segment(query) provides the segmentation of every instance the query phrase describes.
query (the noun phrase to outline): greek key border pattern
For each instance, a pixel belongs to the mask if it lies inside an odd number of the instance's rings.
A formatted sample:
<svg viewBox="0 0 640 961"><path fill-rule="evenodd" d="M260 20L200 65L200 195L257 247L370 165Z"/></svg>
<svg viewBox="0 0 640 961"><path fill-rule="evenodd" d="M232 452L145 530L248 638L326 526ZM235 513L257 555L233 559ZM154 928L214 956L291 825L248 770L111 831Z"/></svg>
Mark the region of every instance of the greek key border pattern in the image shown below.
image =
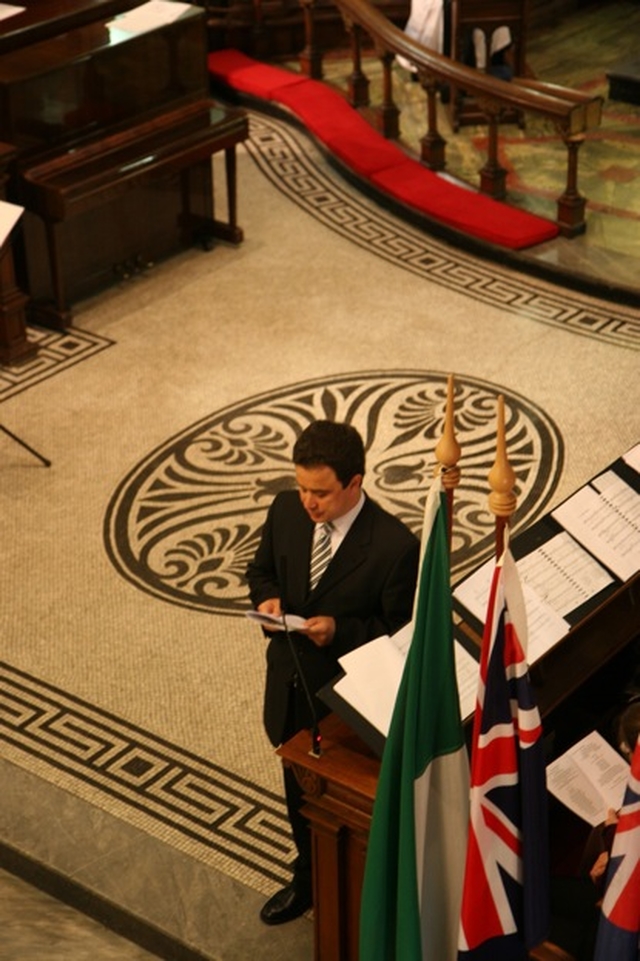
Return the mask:
<svg viewBox="0 0 640 961"><path fill-rule="evenodd" d="M261 171L276 188L317 220L336 232L381 258L443 287L471 296L475 300L553 327L630 349L640 350L640 314L632 309L589 298L571 290L536 283L534 278L467 255L390 216L347 185L322 160L317 150L310 150L307 135L272 117L250 113L250 138L246 143L248 153Z"/></svg>
<svg viewBox="0 0 640 961"><path fill-rule="evenodd" d="M0 739L57 771L70 776L149 817L160 829L176 831L184 840L204 846L210 854L223 860L227 872L260 889L266 883L286 884L294 853L282 798L212 763L6 664L0 662Z"/></svg>
<svg viewBox="0 0 640 961"><path fill-rule="evenodd" d="M27 333L29 342L38 346L38 351L34 356L15 364L0 365L0 403L44 381L114 345L114 341L102 336L76 328L70 328L62 332L51 331L29 326Z"/></svg>

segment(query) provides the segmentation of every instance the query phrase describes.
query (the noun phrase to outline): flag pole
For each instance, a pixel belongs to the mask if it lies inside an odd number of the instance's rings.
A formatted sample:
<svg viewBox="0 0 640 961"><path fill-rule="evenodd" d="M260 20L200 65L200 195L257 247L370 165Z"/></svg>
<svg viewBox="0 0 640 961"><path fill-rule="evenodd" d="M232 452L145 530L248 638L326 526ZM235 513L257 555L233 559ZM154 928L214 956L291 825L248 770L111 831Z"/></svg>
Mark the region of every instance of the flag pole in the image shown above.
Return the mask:
<svg viewBox="0 0 640 961"><path fill-rule="evenodd" d="M454 376L450 373L448 378L444 428L442 435L435 448L435 453L438 463L434 472L436 476L440 474L446 497L447 509L447 523L449 550L451 555L452 543L453 517L453 502L454 492L460 481L460 470L457 465L461 454L461 448L456 439L454 421Z"/></svg>
<svg viewBox="0 0 640 961"><path fill-rule="evenodd" d="M496 554L497 560L502 556L505 546L505 531L516 508L517 502L513 489L516 480L514 472L507 458L505 434L504 409L504 395L498 395L496 456L494 464L489 473L488 479L491 490L488 500L490 509L496 519Z"/></svg>

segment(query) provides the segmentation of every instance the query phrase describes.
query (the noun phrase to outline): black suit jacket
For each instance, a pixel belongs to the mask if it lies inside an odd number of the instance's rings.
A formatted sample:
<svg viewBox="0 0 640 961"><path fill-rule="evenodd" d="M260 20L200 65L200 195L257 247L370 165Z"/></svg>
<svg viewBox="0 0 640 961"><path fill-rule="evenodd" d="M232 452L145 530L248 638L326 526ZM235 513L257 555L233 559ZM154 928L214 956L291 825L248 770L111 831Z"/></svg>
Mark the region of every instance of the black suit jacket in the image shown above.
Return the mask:
<svg viewBox="0 0 640 961"><path fill-rule="evenodd" d="M318 717L327 712L323 704L313 695L340 672L338 657L384 633L392 633L411 619L419 557L419 541L403 523L368 498L313 592L309 593L309 567L314 525L302 505L297 491L289 491L278 494L269 511L257 552L247 571L251 600L255 607L269 598L280 597L285 612L302 616L329 615L336 619L336 635L329 647L319 648L305 636L295 633L291 635L308 688L312 695ZM284 632L271 634L267 652L267 671L264 710L265 727L271 742L277 746L302 728L311 726L313 721L301 684L296 678L295 663Z"/></svg>

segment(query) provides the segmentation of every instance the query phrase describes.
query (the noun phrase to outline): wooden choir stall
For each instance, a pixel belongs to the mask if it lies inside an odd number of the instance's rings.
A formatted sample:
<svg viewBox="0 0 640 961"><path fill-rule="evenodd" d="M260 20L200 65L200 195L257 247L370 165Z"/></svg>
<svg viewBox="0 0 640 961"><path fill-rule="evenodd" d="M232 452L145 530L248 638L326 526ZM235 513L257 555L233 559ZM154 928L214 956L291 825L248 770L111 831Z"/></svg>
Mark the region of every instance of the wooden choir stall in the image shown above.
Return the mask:
<svg viewBox="0 0 640 961"><path fill-rule="evenodd" d="M450 8L451 24L451 36L450 55L452 59L475 66L484 71L506 79L492 63L492 59L504 59L515 77L525 77L527 73L526 62L526 35L529 16L529 0L451 0ZM463 91L455 87L450 91L449 110L454 131L464 124L481 124L486 122L486 115L478 104ZM502 122L522 122L522 116L506 115L501 118ZM503 47L508 38L511 46Z"/></svg>
<svg viewBox="0 0 640 961"><path fill-rule="evenodd" d="M6 199L26 208L19 230L14 231L13 252L18 285L28 297L27 317L35 323L62 329L70 323L73 303L137 272L195 243L207 249L219 238L237 245L243 238L237 222L235 147L248 136L247 118L243 110L223 107L209 98L205 12L191 4L161 0L32 0L21 12L0 21L0 138L14 152L6 168ZM212 156L224 152L226 185L226 219L215 218Z"/></svg>
<svg viewBox="0 0 640 961"><path fill-rule="evenodd" d="M313 843L315 961L358 961L360 900L369 831L380 765L380 747L347 706L347 710L336 709L320 722L321 755L313 755L310 731L301 731L277 751L285 765L291 765L305 792L305 813L310 823ZM625 671L624 658L635 657L634 640L640 639L640 570L628 576L610 576L610 584L570 617L570 629L529 668L543 724L547 754L556 746L559 751L587 732L578 730L575 703L594 684L600 692L612 683L607 671ZM516 503L512 490L515 478L506 457L499 399L497 458L489 477L489 506L496 518L496 554L502 554L502 542ZM510 538L510 549L516 561L556 535L561 527L550 513L521 534ZM479 659L482 625L457 602L454 587L455 637ZM458 478L456 448L445 435L435 451L440 465L449 475L449 502ZM640 497L640 449L638 445L636 471L620 459L609 468ZM550 845L564 843L563 809L556 813L551 807ZM567 957L558 948L543 945L530 956L538 959ZM472 713L466 717L465 727L469 744ZM555 830L553 819L557 813L560 820Z"/></svg>

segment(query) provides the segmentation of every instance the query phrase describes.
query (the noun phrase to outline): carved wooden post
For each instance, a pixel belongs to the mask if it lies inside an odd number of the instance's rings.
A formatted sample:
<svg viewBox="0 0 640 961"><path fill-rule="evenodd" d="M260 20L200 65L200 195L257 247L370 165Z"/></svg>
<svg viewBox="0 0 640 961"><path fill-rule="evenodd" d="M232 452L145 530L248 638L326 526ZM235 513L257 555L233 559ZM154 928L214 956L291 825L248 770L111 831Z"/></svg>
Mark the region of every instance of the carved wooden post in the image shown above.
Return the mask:
<svg viewBox="0 0 640 961"><path fill-rule="evenodd" d="M515 483L515 474L508 461L506 450L504 415L504 397L500 394L498 401L497 434L496 457L494 464L488 476L491 492L489 496L489 508L496 518L496 557L500 558L504 550L504 531L517 505L517 501L513 491Z"/></svg>
<svg viewBox="0 0 640 961"><path fill-rule="evenodd" d="M25 360L37 352L37 346L28 341L26 322L26 304L28 297L17 287L11 241L10 236L0 248L0 362L9 363ZM6 200L6 184L8 177L8 166L15 156L16 150L8 144L0 144L0 200Z"/></svg>
<svg viewBox="0 0 640 961"><path fill-rule="evenodd" d="M454 379L451 373L448 378L447 391L447 399L445 415L445 421L443 433L435 448L435 452L438 463L435 472L440 474L447 501L448 535L450 552L452 545L453 513L453 500L454 492L460 481L460 470L458 466L461 450L455 435L454 406Z"/></svg>
<svg viewBox="0 0 640 961"><path fill-rule="evenodd" d="M305 46L299 56L299 61L302 73L309 78L319 80L323 79L322 58L322 53L315 41L315 31L313 14L314 0L300 0L303 12L304 22Z"/></svg>
<svg viewBox="0 0 640 961"><path fill-rule="evenodd" d="M348 99L351 105L355 108L369 105L369 81L362 71L361 58L361 47L362 29L358 24L346 23L349 32L352 58L352 71L348 79Z"/></svg>
<svg viewBox="0 0 640 961"><path fill-rule="evenodd" d="M446 142L439 132L437 124L437 81L434 77L421 78L421 85L426 92L427 100L427 132L421 139L421 161L430 169L436 171L445 169L445 154Z"/></svg>
<svg viewBox="0 0 640 961"><path fill-rule="evenodd" d="M377 129L386 139L397 139L399 135L399 111L394 102L392 91L392 66L395 59L395 54L384 50L382 53L378 52L383 68L383 104L375 111L375 120Z"/></svg>
<svg viewBox="0 0 640 961"><path fill-rule="evenodd" d="M480 172L480 191L495 199L503 199L506 195L506 170L500 166L498 152L498 113L492 109L487 109L486 114L488 122L488 153L485 165Z"/></svg>
<svg viewBox="0 0 640 961"><path fill-rule="evenodd" d="M585 138L583 134L575 136L563 136L568 155L567 164L567 181L565 190L557 202L557 221L562 235L570 238L585 232L586 228L585 214L586 200L579 192L577 186L578 154L579 149Z"/></svg>

